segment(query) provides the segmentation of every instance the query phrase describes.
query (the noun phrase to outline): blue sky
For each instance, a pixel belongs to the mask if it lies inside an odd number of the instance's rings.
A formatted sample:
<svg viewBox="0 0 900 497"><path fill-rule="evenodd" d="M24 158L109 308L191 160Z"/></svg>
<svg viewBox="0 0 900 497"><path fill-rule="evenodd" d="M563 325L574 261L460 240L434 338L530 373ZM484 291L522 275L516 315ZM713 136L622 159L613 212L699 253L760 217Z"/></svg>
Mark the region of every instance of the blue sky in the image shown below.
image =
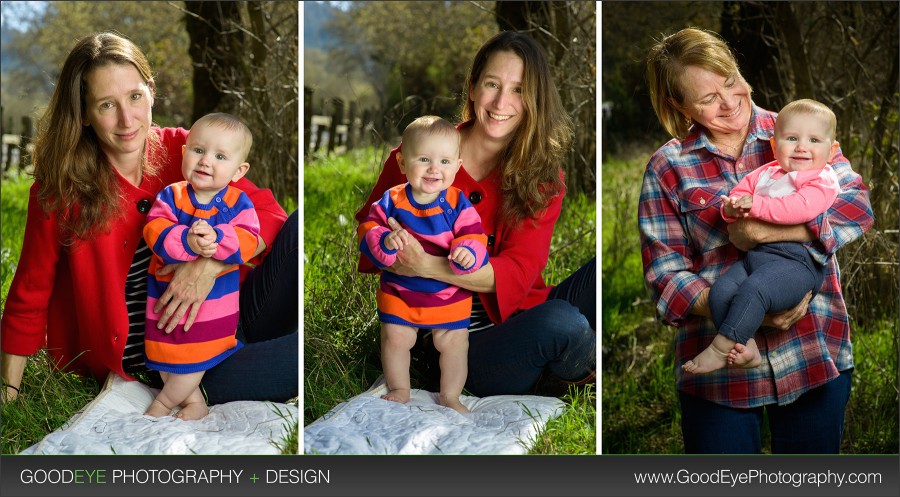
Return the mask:
<svg viewBox="0 0 900 497"><path fill-rule="evenodd" d="M5 28L20 31L25 31L27 27L27 20L36 15L38 15L46 9L47 5L47 1L3 1L0 5L2 9L2 22Z"/></svg>

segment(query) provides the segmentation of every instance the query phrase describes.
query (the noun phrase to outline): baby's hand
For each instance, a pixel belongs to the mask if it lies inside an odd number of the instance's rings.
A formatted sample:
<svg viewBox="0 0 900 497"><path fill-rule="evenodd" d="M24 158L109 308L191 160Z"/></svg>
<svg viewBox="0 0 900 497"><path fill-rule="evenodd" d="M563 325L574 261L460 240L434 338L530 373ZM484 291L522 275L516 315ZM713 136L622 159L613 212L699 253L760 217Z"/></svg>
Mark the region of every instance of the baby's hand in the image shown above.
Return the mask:
<svg viewBox="0 0 900 497"><path fill-rule="evenodd" d="M749 216L750 207L752 206L752 196L746 195L741 197L720 195L723 203L723 210L728 217L745 217Z"/></svg>
<svg viewBox="0 0 900 497"><path fill-rule="evenodd" d="M216 242L216 231L204 220L197 220L191 227L186 238L190 249L202 257L211 257L215 254L218 245Z"/></svg>
<svg viewBox="0 0 900 497"><path fill-rule="evenodd" d="M215 238L215 233L212 227L208 223L205 219L199 219L194 222L191 226L190 231L200 236L204 236L211 235Z"/></svg>
<svg viewBox="0 0 900 497"><path fill-rule="evenodd" d="M455 248L448 257L448 258L466 270L476 263L475 256L470 249L461 246Z"/></svg>
<svg viewBox="0 0 900 497"><path fill-rule="evenodd" d="M409 233L404 229L400 229L395 231L392 231L385 237L384 244L387 249L397 251L401 250L410 243Z"/></svg>
<svg viewBox="0 0 900 497"><path fill-rule="evenodd" d="M753 198L752 195L745 195L732 201L733 204L736 208L749 213L749 211L752 207L752 202Z"/></svg>
<svg viewBox="0 0 900 497"><path fill-rule="evenodd" d="M186 237L188 245L192 251L202 257L211 257L215 254L218 244L213 241L212 242L192 232L189 232Z"/></svg>

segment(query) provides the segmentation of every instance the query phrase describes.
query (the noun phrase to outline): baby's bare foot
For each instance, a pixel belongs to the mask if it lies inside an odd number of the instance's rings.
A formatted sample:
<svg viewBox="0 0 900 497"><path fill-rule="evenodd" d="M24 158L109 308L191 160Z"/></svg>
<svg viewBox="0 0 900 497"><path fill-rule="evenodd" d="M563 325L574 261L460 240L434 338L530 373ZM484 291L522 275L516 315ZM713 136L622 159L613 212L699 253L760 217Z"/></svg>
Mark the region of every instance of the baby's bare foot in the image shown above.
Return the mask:
<svg viewBox="0 0 900 497"><path fill-rule="evenodd" d="M748 369L758 367L762 362L760 353L753 338L745 345L736 342L734 348L728 353L728 363L736 367Z"/></svg>
<svg viewBox="0 0 900 497"><path fill-rule="evenodd" d="M459 396L448 396L440 395L440 404L446 407L452 408L458 412L464 414L470 412L468 408L460 402Z"/></svg>
<svg viewBox="0 0 900 497"><path fill-rule="evenodd" d="M726 367L728 363L728 354L734 347L736 342L721 334L717 334L709 346L705 349L692 360L687 361L682 367L683 371L695 374L699 374L708 373Z"/></svg>
<svg viewBox="0 0 900 497"><path fill-rule="evenodd" d="M161 401L155 399L148 408L144 414L149 416L158 417L167 416L171 411L171 409L165 406Z"/></svg>
<svg viewBox="0 0 900 497"><path fill-rule="evenodd" d="M386 394L381 397L386 400L401 403L407 403L410 398L410 389L392 389Z"/></svg>
<svg viewBox="0 0 900 497"><path fill-rule="evenodd" d="M184 405L181 408L175 415L175 417L186 421L189 420L198 420L203 418L210 412L205 402L192 402Z"/></svg>

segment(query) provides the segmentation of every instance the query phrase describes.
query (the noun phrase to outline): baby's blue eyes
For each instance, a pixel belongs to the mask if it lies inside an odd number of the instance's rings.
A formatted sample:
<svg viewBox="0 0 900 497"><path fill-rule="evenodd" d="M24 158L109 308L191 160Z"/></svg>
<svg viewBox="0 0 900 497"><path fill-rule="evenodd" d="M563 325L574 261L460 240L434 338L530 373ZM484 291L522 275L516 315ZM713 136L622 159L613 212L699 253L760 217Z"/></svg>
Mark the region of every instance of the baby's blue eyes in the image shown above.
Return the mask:
<svg viewBox="0 0 900 497"><path fill-rule="evenodd" d="M427 163L431 162L431 159L426 157L421 157L417 159L417 161L425 163ZM439 162L443 165L447 165L451 163L452 162L448 159L440 159Z"/></svg>
<svg viewBox="0 0 900 497"><path fill-rule="evenodd" d="M789 136L784 138L784 140L791 142L798 142L800 138L793 136ZM822 140L818 138L813 137L808 140L810 143L817 144L822 143Z"/></svg>
<svg viewBox="0 0 900 497"><path fill-rule="evenodd" d="M196 147L191 150L195 153L201 155L204 153L204 149L203 149L199 147ZM224 154L218 153L213 156L218 160L226 160L227 158Z"/></svg>

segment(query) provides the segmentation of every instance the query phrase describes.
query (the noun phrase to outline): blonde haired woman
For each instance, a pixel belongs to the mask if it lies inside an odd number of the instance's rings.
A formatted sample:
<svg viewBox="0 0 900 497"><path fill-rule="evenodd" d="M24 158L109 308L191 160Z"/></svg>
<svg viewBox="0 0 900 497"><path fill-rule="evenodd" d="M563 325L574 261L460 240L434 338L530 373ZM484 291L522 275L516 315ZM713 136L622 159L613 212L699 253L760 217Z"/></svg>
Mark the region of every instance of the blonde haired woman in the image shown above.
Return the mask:
<svg viewBox="0 0 900 497"><path fill-rule="evenodd" d="M760 453L763 414L767 412L774 453L839 453L853 362L848 319L833 253L871 227L873 220L866 188L839 150L831 163L841 182L841 193L828 211L808 223L786 226L747 219L727 224L720 214L721 200L745 175L774 159L771 143L776 115L753 104L750 90L727 44L713 32L686 28L653 44L646 62L652 104L661 123L673 138L652 155L645 171L639 205L639 221L645 277L662 320L678 328L675 344L675 377L680 398L685 451L689 453ZM718 333L709 317L709 289L714 281L756 244L775 241L803 241L811 256L825 266L824 283L811 304L808 296L795 308L767 318L764 324L781 330L756 335L763 364L753 369L724 368L701 376L683 372L682 365L705 349Z"/></svg>

